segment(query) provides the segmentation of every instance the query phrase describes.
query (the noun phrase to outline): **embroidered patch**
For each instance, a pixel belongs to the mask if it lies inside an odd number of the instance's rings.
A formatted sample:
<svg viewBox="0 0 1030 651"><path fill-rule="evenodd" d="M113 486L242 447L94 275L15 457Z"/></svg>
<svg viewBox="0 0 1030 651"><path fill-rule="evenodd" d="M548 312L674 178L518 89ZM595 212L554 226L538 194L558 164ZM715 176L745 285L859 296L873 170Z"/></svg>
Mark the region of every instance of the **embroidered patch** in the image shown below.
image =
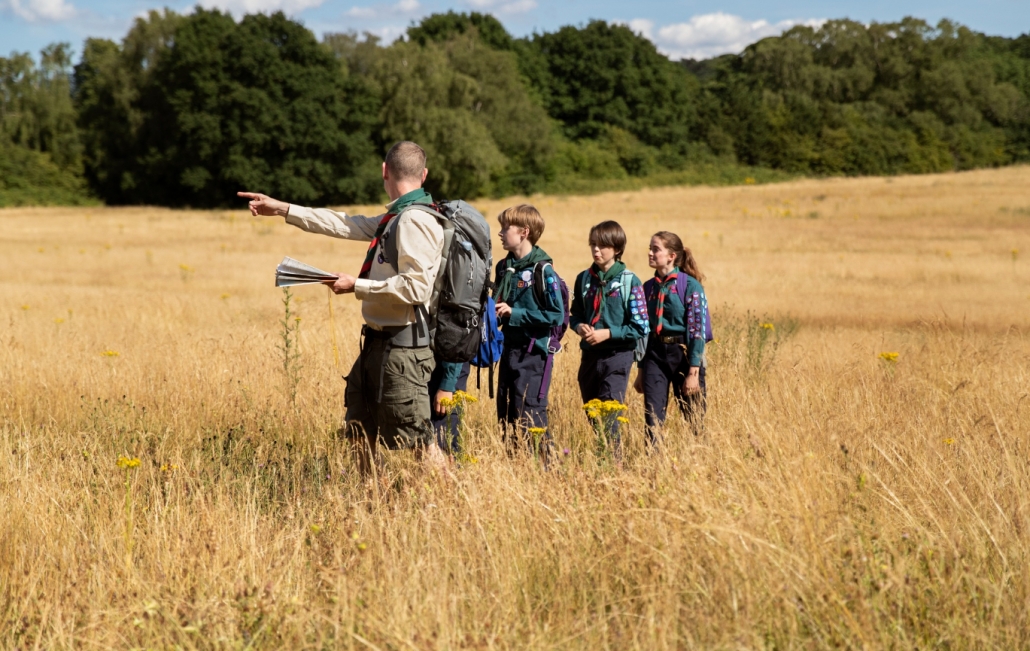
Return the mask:
<svg viewBox="0 0 1030 651"><path fill-rule="evenodd" d="M532 280L532 275L533 275L531 270L524 270L522 273L522 280L528 282Z"/></svg>

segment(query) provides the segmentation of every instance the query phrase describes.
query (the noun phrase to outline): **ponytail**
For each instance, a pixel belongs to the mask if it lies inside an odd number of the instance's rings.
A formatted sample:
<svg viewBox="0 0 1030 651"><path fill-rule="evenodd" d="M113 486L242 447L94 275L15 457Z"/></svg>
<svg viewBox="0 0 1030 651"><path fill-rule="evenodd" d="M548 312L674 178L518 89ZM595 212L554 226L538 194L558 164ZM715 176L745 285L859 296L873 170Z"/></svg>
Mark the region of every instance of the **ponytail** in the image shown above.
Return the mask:
<svg viewBox="0 0 1030 651"><path fill-rule="evenodd" d="M703 282L705 277L701 272L692 251L684 246L679 236L674 233L667 231L661 231L652 236L661 240L666 249L674 254L674 264L681 271L693 277L699 282Z"/></svg>

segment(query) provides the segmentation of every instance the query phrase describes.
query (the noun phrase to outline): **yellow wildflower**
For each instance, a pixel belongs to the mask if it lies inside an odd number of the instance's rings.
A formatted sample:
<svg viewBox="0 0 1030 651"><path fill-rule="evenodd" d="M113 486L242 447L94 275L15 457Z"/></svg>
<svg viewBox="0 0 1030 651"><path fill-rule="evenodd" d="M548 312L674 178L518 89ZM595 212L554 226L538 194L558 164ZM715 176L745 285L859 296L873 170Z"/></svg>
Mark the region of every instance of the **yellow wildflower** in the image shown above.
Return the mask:
<svg viewBox="0 0 1030 651"><path fill-rule="evenodd" d="M456 398L452 397L453 398L445 398L440 400L441 406L447 409L451 409L457 405L458 401Z"/></svg>
<svg viewBox="0 0 1030 651"><path fill-rule="evenodd" d="M64 323L65 319L59 317L54 319L55 324L59 324Z"/></svg>
<svg viewBox="0 0 1030 651"><path fill-rule="evenodd" d="M538 427L532 427L527 430L529 434L536 436L544 434L546 432L546 428Z"/></svg>
<svg viewBox="0 0 1030 651"><path fill-rule="evenodd" d="M24 311L26 311L30 309L30 305L26 304L23 304L20 308Z"/></svg>
<svg viewBox="0 0 1030 651"><path fill-rule="evenodd" d="M753 185L756 183L756 179L752 177L746 177L743 182L747 185Z"/></svg>
<svg viewBox="0 0 1030 651"><path fill-rule="evenodd" d="M316 534L320 533L322 531L322 527L318 525L314 524L312 524L311 526L310 524L310 529L311 533Z"/></svg>
<svg viewBox="0 0 1030 651"><path fill-rule="evenodd" d="M460 401L468 403L474 403L478 402L478 398L462 390L457 390L453 396L456 401Z"/></svg>
<svg viewBox="0 0 1030 651"><path fill-rule="evenodd" d="M120 455L116 462L117 467L122 468L128 469L138 467L141 463L139 458L135 457L129 458L123 455Z"/></svg>
<svg viewBox="0 0 1030 651"><path fill-rule="evenodd" d="M626 417L620 416L617 419L617 421L624 424L628 424L630 420Z"/></svg>
<svg viewBox="0 0 1030 651"><path fill-rule="evenodd" d="M895 352L881 352L878 357L888 363L896 363L899 357L899 353Z"/></svg>
<svg viewBox="0 0 1030 651"><path fill-rule="evenodd" d="M775 327L773 323L769 322L766 322L761 324L761 328L767 330L771 331L775 331Z"/></svg>
<svg viewBox="0 0 1030 651"><path fill-rule="evenodd" d="M119 356L119 352L112 350L106 350L101 353L102 356L109 357L117 357Z"/></svg>
<svg viewBox="0 0 1030 651"><path fill-rule="evenodd" d="M942 441L947 445L953 445L956 439L948 437L950 438L946 438Z"/></svg>

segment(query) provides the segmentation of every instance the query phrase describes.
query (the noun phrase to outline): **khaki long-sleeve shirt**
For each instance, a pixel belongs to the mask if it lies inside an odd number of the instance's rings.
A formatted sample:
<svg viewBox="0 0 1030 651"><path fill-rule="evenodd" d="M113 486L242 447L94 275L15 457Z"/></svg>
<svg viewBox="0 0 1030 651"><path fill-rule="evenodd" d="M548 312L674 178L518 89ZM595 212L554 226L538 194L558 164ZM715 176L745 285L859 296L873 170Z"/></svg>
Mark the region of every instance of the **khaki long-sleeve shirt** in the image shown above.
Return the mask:
<svg viewBox="0 0 1030 651"><path fill-rule="evenodd" d="M389 230L396 237L397 261L386 260L380 247L373 262L367 279L357 279L355 286L355 295L362 303L362 315L365 323L377 330L409 325L415 322L415 306L421 304L429 311L434 284L442 261L444 237L443 229L435 217L414 207L406 210ZM383 216L370 217L321 208L312 208L290 205L286 218L287 222L306 231L345 239L370 242Z"/></svg>

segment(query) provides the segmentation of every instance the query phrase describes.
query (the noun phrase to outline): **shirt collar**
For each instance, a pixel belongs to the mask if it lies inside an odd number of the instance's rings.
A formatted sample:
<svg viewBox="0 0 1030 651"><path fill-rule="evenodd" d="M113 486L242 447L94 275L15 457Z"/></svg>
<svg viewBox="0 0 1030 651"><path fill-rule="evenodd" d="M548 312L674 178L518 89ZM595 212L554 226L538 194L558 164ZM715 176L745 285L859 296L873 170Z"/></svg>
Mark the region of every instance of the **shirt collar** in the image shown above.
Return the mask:
<svg viewBox="0 0 1030 651"><path fill-rule="evenodd" d="M423 204L431 204L433 200L430 194L420 187L405 194L397 198L386 206L387 212L396 214L408 206L416 203Z"/></svg>

